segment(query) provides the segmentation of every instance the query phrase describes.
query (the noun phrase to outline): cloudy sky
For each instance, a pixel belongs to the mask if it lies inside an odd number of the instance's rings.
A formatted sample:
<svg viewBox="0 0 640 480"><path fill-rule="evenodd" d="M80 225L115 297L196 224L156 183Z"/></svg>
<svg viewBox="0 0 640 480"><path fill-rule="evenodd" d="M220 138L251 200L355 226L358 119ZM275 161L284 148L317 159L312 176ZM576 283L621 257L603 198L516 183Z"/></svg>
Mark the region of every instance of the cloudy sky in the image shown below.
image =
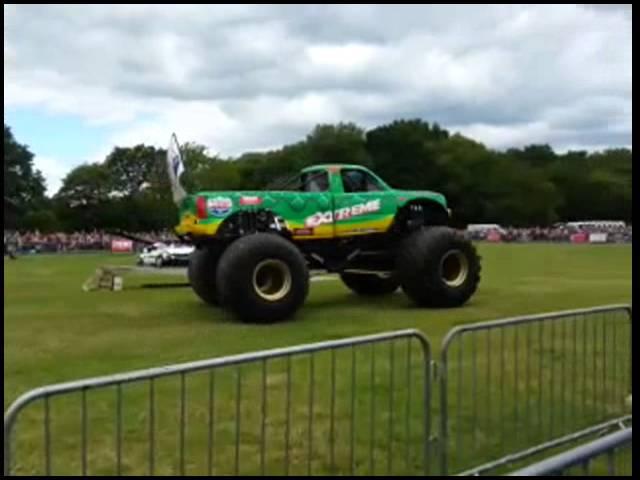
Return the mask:
<svg viewBox="0 0 640 480"><path fill-rule="evenodd" d="M207 145L212 152L227 155L276 147L302 138L317 123L352 121L366 128L399 118L425 118L499 148L538 142L549 143L559 150L631 145L632 117L632 22L630 5L447 6L240 6L78 6L4 6L4 116L19 141L30 145L53 193L71 167L89 161L100 161L116 145L124 146L143 142L165 147L173 130L181 141L191 140Z"/></svg>

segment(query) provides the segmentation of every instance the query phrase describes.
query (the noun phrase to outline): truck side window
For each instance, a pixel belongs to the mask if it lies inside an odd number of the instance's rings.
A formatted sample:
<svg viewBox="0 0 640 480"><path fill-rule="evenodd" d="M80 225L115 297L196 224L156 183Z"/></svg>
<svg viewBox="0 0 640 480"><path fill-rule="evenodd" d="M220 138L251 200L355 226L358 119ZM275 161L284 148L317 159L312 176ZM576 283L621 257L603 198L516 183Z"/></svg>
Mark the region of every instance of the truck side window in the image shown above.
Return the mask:
<svg viewBox="0 0 640 480"><path fill-rule="evenodd" d="M374 177L362 170L353 170L343 169L341 173L344 190L345 193L347 193L381 191L382 189Z"/></svg>
<svg viewBox="0 0 640 480"><path fill-rule="evenodd" d="M326 171L321 171L319 172L312 172L303 174L301 178L302 183L301 190L305 192L324 192L328 191L329 187L329 180L328 175Z"/></svg>

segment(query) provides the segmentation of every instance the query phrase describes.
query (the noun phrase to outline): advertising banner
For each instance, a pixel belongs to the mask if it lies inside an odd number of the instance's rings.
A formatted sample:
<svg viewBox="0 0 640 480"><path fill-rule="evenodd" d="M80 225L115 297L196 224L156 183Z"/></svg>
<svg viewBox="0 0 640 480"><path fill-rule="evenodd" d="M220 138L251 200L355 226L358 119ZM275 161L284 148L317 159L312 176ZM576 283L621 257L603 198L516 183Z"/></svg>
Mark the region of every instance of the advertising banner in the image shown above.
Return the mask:
<svg viewBox="0 0 640 480"><path fill-rule="evenodd" d="M113 239L111 243L111 249L112 253L131 253L133 250L133 243L131 240L123 239Z"/></svg>
<svg viewBox="0 0 640 480"><path fill-rule="evenodd" d="M606 233L591 233L589 236L589 242L592 243L605 243L607 242L608 234Z"/></svg>
<svg viewBox="0 0 640 480"><path fill-rule="evenodd" d="M571 235L570 239L572 243L585 243L589 240L587 234L583 233L576 233Z"/></svg>

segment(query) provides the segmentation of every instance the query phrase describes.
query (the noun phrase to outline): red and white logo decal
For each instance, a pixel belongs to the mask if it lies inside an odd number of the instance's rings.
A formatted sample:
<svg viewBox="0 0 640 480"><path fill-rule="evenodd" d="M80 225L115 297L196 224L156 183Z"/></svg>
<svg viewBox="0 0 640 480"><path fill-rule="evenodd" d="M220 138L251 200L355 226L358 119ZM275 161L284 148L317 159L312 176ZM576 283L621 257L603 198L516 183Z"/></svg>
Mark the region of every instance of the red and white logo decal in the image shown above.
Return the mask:
<svg viewBox="0 0 640 480"><path fill-rule="evenodd" d="M241 197L239 202L241 206L247 206L260 205L262 202L262 198L255 196L244 196L242 197Z"/></svg>
<svg viewBox="0 0 640 480"><path fill-rule="evenodd" d="M225 215L230 212L233 206L233 203L231 199L227 197L215 197L207 200L207 208L208 212L214 216L220 217Z"/></svg>

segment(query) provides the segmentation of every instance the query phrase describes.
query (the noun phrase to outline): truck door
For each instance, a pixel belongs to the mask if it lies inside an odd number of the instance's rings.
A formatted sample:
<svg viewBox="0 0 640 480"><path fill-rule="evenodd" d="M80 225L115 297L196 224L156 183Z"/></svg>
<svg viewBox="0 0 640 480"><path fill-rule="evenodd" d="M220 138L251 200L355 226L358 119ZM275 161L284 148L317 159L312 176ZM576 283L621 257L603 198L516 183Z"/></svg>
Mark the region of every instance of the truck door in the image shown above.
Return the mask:
<svg viewBox="0 0 640 480"><path fill-rule="evenodd" d="M333 196L331 192L329 171L324 170L315 170L301 174L299 194L290 198L291 213L287 218L294 221L297 226L293 230L293 238L300 240L333 238L334 232L332 219L333 203Z"/></svg>
<svg viewBox="0 0 640 480"><path fill-rule="evenodd" d="M334 198L334 216L333 214L335 236L349 236L384 232L388 229L392 222L397 207L395 195L366 170L355 168L345 168L340 170L340 177L342 185L342 192L336 192Z"/></svg>

